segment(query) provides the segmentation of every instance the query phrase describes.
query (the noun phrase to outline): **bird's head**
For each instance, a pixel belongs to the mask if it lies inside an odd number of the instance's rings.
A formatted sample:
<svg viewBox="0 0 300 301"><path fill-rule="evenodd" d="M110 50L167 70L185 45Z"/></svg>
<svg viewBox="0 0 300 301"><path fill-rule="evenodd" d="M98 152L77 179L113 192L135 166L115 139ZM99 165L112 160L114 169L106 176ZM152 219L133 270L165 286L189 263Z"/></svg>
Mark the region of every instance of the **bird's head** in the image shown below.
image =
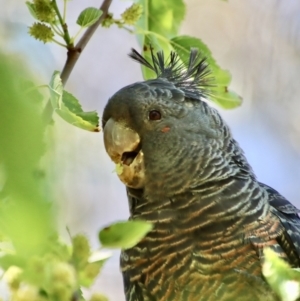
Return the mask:
<svg viewBox="0 0 300 301"><path fill-rule="evenodd" d="M197 50L192 48L188 68L179 63L179 58L175 52L171 52L169 61L165 62L163 52L158 52L156 56L152 55L152 65L133 49L130 56L135 60L151 69L157 74L157 78L132 84L121 89L109 99L103 114L104 141L106 150L113 161L119 166L118 171L119 178L127 186L134 189L143 189L149 193L166 194L175 194L185 189L186 185L191 185L192 178L201 173L208 165L208 158L212 159L212 152L218 153L224 145L224 135L230 135L217 112L203 101L208 92L207 86L212 85L212 77L205 59L201 58ZM181 183L185 178L185 185Z"/></svg>

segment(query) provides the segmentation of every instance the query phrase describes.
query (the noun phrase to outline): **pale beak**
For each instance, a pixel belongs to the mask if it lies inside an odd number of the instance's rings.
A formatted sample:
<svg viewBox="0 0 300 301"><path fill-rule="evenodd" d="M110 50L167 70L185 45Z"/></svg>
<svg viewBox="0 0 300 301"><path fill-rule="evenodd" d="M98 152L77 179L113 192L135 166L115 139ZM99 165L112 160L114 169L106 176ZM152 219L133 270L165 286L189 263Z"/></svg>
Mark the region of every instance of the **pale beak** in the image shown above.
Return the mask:
<svg viewBox="0 0 300 301"><path fill-rule="evenodd" d="M144 165L143 154L140 143L140 138L138 134L121 122L117 122L111 118L106 122L104 129L104 141L105 147L107 152L111 158L117 165L117 172L120 179L124 184L130 187L135 188L142 188L144 184Z"/></svg>

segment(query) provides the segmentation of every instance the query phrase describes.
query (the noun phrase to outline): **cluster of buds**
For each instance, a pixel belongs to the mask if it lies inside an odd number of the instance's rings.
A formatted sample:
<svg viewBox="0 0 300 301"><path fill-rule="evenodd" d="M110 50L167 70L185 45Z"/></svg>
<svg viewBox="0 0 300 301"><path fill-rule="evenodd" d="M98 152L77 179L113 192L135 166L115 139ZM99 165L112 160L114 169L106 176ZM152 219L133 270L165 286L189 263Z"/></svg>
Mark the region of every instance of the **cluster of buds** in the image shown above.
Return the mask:
<svg viewBox="0 0 300 301"><path fill-rule="evenodd" d="M103 264L106 259L99 258L95 261L91 261L91 249L87 237L83 235L77 235L72 238L72 247L62 243L57 236L51 237L49 241L49 247L47 251L44 255L35 255L29 258L25 264L20 263L20 266L12 265L8 268L4 274L3 279L6 283L9 289L11 301L69 301L79 294L80 287L90 287L98 275ZM93 294L90 301L107 301L106 297L101 294Z"/></svg>
<svg viewBox="0 0 300 301"><path fill-rule="evenodd" d="M143 12L143 8L140 4L134 3L124 11L121 15L121 19L119 20L113 18L113 14L111 13L107 14L107 15L102 24L103 27L107 27L107 28L114 24L119 25L117 26L122 27L125 25L135 25L137 21L141 18Z"/></svg>
<svg viewBox="0 0 300 301"><path fill-rule="evenodd" d="M41 41L45 43L52 41L54 36L54 33L51 27L45 24L46 23L51 25L57 22L55 10L54 10L51 0L33 0L33 2L28 2L26 3L31 13L35 19L39 21L34 23L29 29L29 34L36 39Z"/></svg>
<svg viewBox="0 0 300 301"><path fill-rule="evenodd" d="M142 11L142 6L139 4L134 3L121 14L122 19L124 23L130 25L134 25L140 18L142 14L143 10Z"/></svg>

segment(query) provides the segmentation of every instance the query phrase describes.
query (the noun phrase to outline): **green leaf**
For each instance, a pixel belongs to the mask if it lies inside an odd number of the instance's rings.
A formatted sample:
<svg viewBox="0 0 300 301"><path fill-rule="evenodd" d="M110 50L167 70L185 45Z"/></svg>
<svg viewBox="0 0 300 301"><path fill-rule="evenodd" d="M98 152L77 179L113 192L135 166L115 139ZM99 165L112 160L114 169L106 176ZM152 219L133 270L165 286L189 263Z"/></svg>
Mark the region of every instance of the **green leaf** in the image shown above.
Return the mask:
<svg viewBox="0 0 300 301"><path fill-rule="evenodd" d="M27 267L26 266L26 262L25 258L22 257L17 255L5 255L1 257L0 258L0 265L2 269L6 270L11 266L17 266L21 268Z"/></svg>
<svg viewBox="0 0 300 301"><path fill-rule="evenodd" d="M107 259L105 259L100 261L89 263L87 263L84 267L84 268L79 271L78 274L79 285L88 288L94 283L96 277L99 275L100 271Z"/></svg>
<svg viewBox="0 0 300 301"><path fill-rule="evenodd" d="M43 87L47 87L46 85L42 86L35 86L33 82L25 79L23 79L20 84L20 87L23 92L24 90L24 94L28 94L28 95L33 103L41 104L44 98L44 96L40 91L39 89Z"/></svg>
<svg viewBox="0 0 300 301"><path fill-rule="evenodd" d="M111 256L111 254L106 252L101 251L97 251L92 253L92 254L85 263L86 264L77 267L78 273L78 277L79 285L82 286L89 288L94 282L96 277L98 276L102 268L105 263Z"/></svg>
<svg viewBox="0 0 300 301"><path fill-rule="evenodd" d="M155 53L158 51L162 50L164 53L169 54L172 49L170 42L166 39L160 39L161 36L157 36L154 34L150 33L146 35L145 36L145 37L143 49L142 54L146 59L147 60L151 62L152 61L151 50ZM156 78L156 74L151 70L145 66L141 66L144 79L146 80Z"/></svg>
<svg viewBox="0 0 300 301"><path fill-rule="evenodd" d="M108 297L102 294L98 293L93 293L90 299L88 300L91 301L109 301Z"/></svg>
<svg viewBox="0 0 300 301"><path fill-rule="evenodd" d="M210 92L209 98L214 102L224 108L229 109L239 106L242 102L242 98L234 92L228 89L231 80L231 76L229 71L222 69L217 63L213 57L210 50L208 48L200 39L188 36L177 36L170 41L174 49L179 55L181 59L184 63L188 62L191 47L192 48L198 48L201 53L203 57L205 57L210 69L215 82L213 87L206 87Z"/></svg>
<svg viewBox="0 0 300 301"><path fill-rule="evenodd" d="M167 38L171 38L177 35L178 31L183 20L185 15L185 3L181 0L137 0L134 2L140 4L143 8L143 13L141 17L136 26L138 31L144 31L156 33L161 35Z"/></svg>
<svg viewBox="0 0 300 301"><path fill-rule="evenodd" d="M142 55L147 59L151 59L150 44L154 51L162 50L166 53L169 53L172 48L170 44L169 39L177 35L180 26L185 16L185 3L181 0L136 0L135 2L143 6L143 11L142 16L136 24L136 30L138 33L137 37L143 51ZM143 75L146 80L154 77L154 73L146 67L142 66Z"/></svg>
<svg viewBox="0 0 300 301"><path fill-rule="evenodd" d="M88 112L84 112L78 100L71 94L63 89L59 71L55 71L52 77L49 85L51 102L54 109L64 120L73 125L86 130L94 132L99 132L99 119L98 115L96 111Z"/></svg>
<svg viewBox="0 0 300 301"><path fill-rule="evenodd" d="M53 256L54 257L62 261L66 261L69 262L72 256L72 248L73 247L69 246L62 241L61 240L56 233L54 233L48 238L47 245L47 252Z"/></svg>
<svg viewBox="0 0 300 301"><path fill-rule="evenodd" d="M50 206L51 198L51 191L48 190L47 196L42 192L47 184L45 179L41 177L39 171L41 168L40 161L45 152L45 126L41 118L40 107L33 103L29 95L21 92L19 88L23 78L30 80L31 76L29 75L28 71L23 69L24 62L11 58L0 53L0 80L2 84L0 91L0 150L1 172L5 180L4 187L0 187L0 209L1 233L10 239L14 247L16 254L26 257L44 251L47 236L53 231L53 213ZM43 164L48 164L46 159Z"/></svg>
<svg viewBox="0 0 300 301"><path fill-rule="evenodd" d="M89 8L84 9L80 14L76 22L76 23L82 27L88 27L92 25L98 21L100 17L103 13L102 11L98 9L93 7L89 7Z"/></svg>
<svg viewBox="0 0 300 301"><path fill-rule="evenodd" d="M187 36L180 36L174 37L177 33L180 24L184 17L185 11L184 3L180 0L175 1L169 0L155 0L151 1L147 0L138 0L136 2L142 5L144 10L142 16L136 26L138 33L141 33L138 38L143 50L142 54L147 60L151 61L151 51L150 47L153 49L154 53L161 49L167 56L173 48L179 55L183 63L187 63L189 56L191 47L198 48L206 59L212 73L215 83L213 87L207 87L211 100L220 106L227 109L233 108L241 104L242 98L234 92L228 89L231 79L231 75L227 70L221 69L216 62L207 46L199 39ZM155 77L154 71L142 65L143 78L150 79Z"/></svg>
<svg viewBox="0 0 300 301"><path fill-rule="evenodd" d="M118 222L111 225L103 229L99 233L99 239L103 247L112 248L118 248L125 249L130 248L137 244L146 234L152 230L153 225L147 222L139 220L133 220L129 221L123 222Z"/></svg>
<svg viewBox="0 0 300 301"><path fill-rule="evenodd" d="M34 3L32 3L28 1L25 2L27 3L25 3L29 11L33 18L38 20L38 18L36 14L36 9Z"/></svg>
<svg viewBox="0 0 300 301"><path fill-rule="evenodd" d="M91 252L89 242L86 236L79 234L73 237L72 238L72 243L73 247L72 260L75 266L79 268L85 265L86 264Z"/></svg>
<svg viewBox="0 0 300 301"><path fill-rule="evenodd" d="M273 289L281 299L283 301L293 301L297 300L300 296L300 275L299 271L291 268L283 259L279 258L275 252L270 249L265 249L264 252L265 260L263 264L263 274L267 281Z"/></svg>

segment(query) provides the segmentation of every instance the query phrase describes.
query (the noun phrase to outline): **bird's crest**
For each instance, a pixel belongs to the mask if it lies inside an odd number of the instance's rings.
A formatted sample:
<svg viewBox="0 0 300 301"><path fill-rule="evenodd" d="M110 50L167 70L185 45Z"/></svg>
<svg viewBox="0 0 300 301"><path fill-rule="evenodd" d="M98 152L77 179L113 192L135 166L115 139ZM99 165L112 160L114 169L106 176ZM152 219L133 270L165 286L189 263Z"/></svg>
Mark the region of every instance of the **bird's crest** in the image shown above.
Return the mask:
<svg viewBox="0 0 300 301"><path fill-rule="evenodd" d="M152 63L140 54L133 48L129 55L132 59L145 66L155 72L157 78L162 78L174 84L175 86L183 91L187 97L197 99L211 95L211 91L209 88L214 86L214 79L211 74L211 71L207 63L206 58L202 58L197 48L191 48L189 60L187 64L181 62L179 55L175 52L171 51L168 61L165 60L163 51L158 51L155 56L151 47L151 53Z"/></svg>

